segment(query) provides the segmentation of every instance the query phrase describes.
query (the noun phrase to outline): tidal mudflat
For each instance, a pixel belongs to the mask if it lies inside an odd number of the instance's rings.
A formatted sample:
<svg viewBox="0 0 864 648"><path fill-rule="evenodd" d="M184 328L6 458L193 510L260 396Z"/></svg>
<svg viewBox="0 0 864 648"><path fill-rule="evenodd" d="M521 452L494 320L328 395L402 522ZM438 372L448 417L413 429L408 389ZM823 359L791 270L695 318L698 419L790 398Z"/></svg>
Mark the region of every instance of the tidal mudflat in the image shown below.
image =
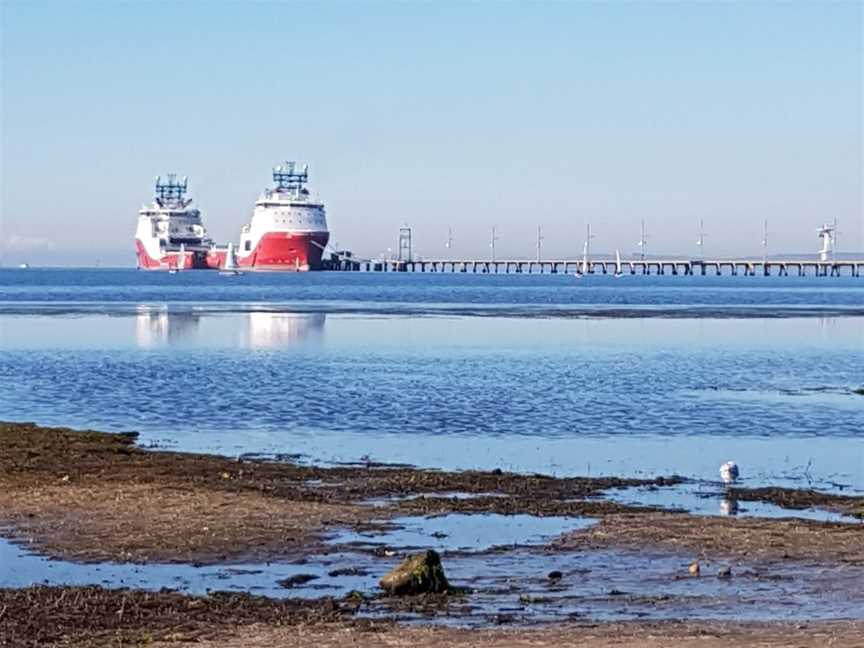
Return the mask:
<svg viewBox="0 0 864 648"><path fill-rule="evenodd" d="M309 640L335 646L363 640L396 645L471 642L463 628L487 628L474 639L483 644L552 645L565 635L605 647L618 635L625 645L638 645L646 631L659 646L663 639L685 642L713 636L736 636L768 645L816 645L831 636L842 643L864 627L864 552L863 497L790 489L735 489L735 498L771 501L776 506L808 505L844 516L844 521L821 521L795 516L763 518L706 517L679 510L617 502L608 493L636 489L675 490L688 481L673 475L648 479L555 477L490 471L455 472L386 465L319 467L279 461L147 450L135 446L135 436L8 423L0 425L0 519L5 539L0 577L0 633L9 645L88 645L152 641L208 641L215 645L298 645ZM455 591L447 594L392 598L379 591L377 579L417 548L437 547ZM698 627L681 619L702 619Z"/></svg>

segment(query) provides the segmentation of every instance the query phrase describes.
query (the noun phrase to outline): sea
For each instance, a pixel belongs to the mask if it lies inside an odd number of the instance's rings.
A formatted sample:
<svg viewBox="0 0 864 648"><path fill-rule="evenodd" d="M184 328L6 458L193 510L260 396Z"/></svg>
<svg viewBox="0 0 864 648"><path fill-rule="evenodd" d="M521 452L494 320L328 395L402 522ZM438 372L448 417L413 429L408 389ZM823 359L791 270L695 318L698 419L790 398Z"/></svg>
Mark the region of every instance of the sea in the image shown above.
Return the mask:
<svg viewBox="0 0 864 648"><path fill-rule="evenodd" d="M848 277L585 276L543 274L251 273L230 277L211 272L151 273L127 269L1 269L0 274L0 419L108 431L137 431L143 447L334 465L375 462L454 470L479 469L558 475L650 477L677 474L702 484L717 481L719 465L732 459L740 466L743 485L812 488L833 492L864 493L864 395L855 391L864 388L864 279Z"/></svg>

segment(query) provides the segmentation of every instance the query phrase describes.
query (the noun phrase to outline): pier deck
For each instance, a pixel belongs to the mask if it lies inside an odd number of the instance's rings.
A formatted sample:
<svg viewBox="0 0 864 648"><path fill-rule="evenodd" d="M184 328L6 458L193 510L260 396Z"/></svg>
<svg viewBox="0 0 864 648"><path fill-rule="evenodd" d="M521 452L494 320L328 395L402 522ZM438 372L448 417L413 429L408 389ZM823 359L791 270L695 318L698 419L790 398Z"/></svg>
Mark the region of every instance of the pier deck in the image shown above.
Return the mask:
<svg viewBox="0 0 864 648"><path fill-rule="evenodd" d="M734 276L845 276L860 277L864 268L864 259L842 259L825 261L808 259L741 259L719 258L702 260L686 259L629 259L621 261L621 272L626 275L721 275L728 274ZM346 258L325 261L324 270L379 272L506 274L564 274L582 271L583 259L523 260L437 259L409 260L361 260ZM590 275L614 274L616 270L616 259L598 258L586 261L586 273Z"/></svg>

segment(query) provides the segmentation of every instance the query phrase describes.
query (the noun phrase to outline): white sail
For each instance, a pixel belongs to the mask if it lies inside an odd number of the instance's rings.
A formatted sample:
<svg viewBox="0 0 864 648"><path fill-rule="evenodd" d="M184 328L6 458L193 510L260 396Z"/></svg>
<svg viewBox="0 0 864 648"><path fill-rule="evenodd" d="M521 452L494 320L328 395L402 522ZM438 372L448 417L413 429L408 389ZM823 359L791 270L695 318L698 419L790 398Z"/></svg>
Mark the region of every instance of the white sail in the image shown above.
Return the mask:
<svg viewBox="0 0 864 648"><path fill-rule="evenodd" d="M588 273L588 241L586 240L584 245L583 252L583 258L581 272L583 275Z"/></svg>
<svg viewBox="0 0 864 648"><path fill-rule="evenodd" d="M228 246L224 263L223 268L227 270L233 270L237 267L234 250L233 243L229 243Z"/></svg>
<svg viewBox="0 0 864 648"><path fill-rule="evenodd" d="M615 274L617 275L621 275L622 273L622 268L620 254L619 250L616 249L616 269Z"/></svg>

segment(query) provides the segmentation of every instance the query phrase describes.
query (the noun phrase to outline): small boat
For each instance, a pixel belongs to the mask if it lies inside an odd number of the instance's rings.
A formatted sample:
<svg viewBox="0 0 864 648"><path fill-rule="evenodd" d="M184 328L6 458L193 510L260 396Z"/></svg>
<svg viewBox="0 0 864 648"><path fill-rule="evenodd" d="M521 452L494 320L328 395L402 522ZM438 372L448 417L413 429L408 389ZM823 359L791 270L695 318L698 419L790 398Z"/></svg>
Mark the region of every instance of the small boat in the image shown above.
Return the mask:
<svg viewBox="0 0 864 648"><path fill-rule="evenodd" d="M581 264L581 268L577 268L577 270L574 274L574 278L581 279L584 275L588 274L588 242L586 239L583 249L583 259Z"/></svg>
<svg viewBox="0 0 864 648"><path fill-rule="evenodd" d="M237 268L237 265L234 250L233 243L229 243L223 266L219 273L222 276L238 276L242 274Z"/></svg>
<svg viewBox="0 0 864 648"><path fill-rule="evenodd" d="M623 276L620 254L619 250L616 249L616 263L614 277L618 278Z"/></svg>
<svg viewBox="0 0 864 648"><path fill-rule="evenodd" d="M18 265L19 269L29 269L29 264L25 262Z"/></svg>
<svg viewBox="0 0 864 648"><path fill-rule="evenodd" d="M588 251L588 247L589 243L587 239L584 244L583 253L583 258L581 272L584 276L589 273Z"/></svg>
<svg viewBox="0 0 864 648"><path fill-rule="evenodd" d="M186 253L185 244L181 244L178 253L174 257L174 262L172 266L169 260L168 267L168 274L176 274L184 269L186 258Z"/></svg>

